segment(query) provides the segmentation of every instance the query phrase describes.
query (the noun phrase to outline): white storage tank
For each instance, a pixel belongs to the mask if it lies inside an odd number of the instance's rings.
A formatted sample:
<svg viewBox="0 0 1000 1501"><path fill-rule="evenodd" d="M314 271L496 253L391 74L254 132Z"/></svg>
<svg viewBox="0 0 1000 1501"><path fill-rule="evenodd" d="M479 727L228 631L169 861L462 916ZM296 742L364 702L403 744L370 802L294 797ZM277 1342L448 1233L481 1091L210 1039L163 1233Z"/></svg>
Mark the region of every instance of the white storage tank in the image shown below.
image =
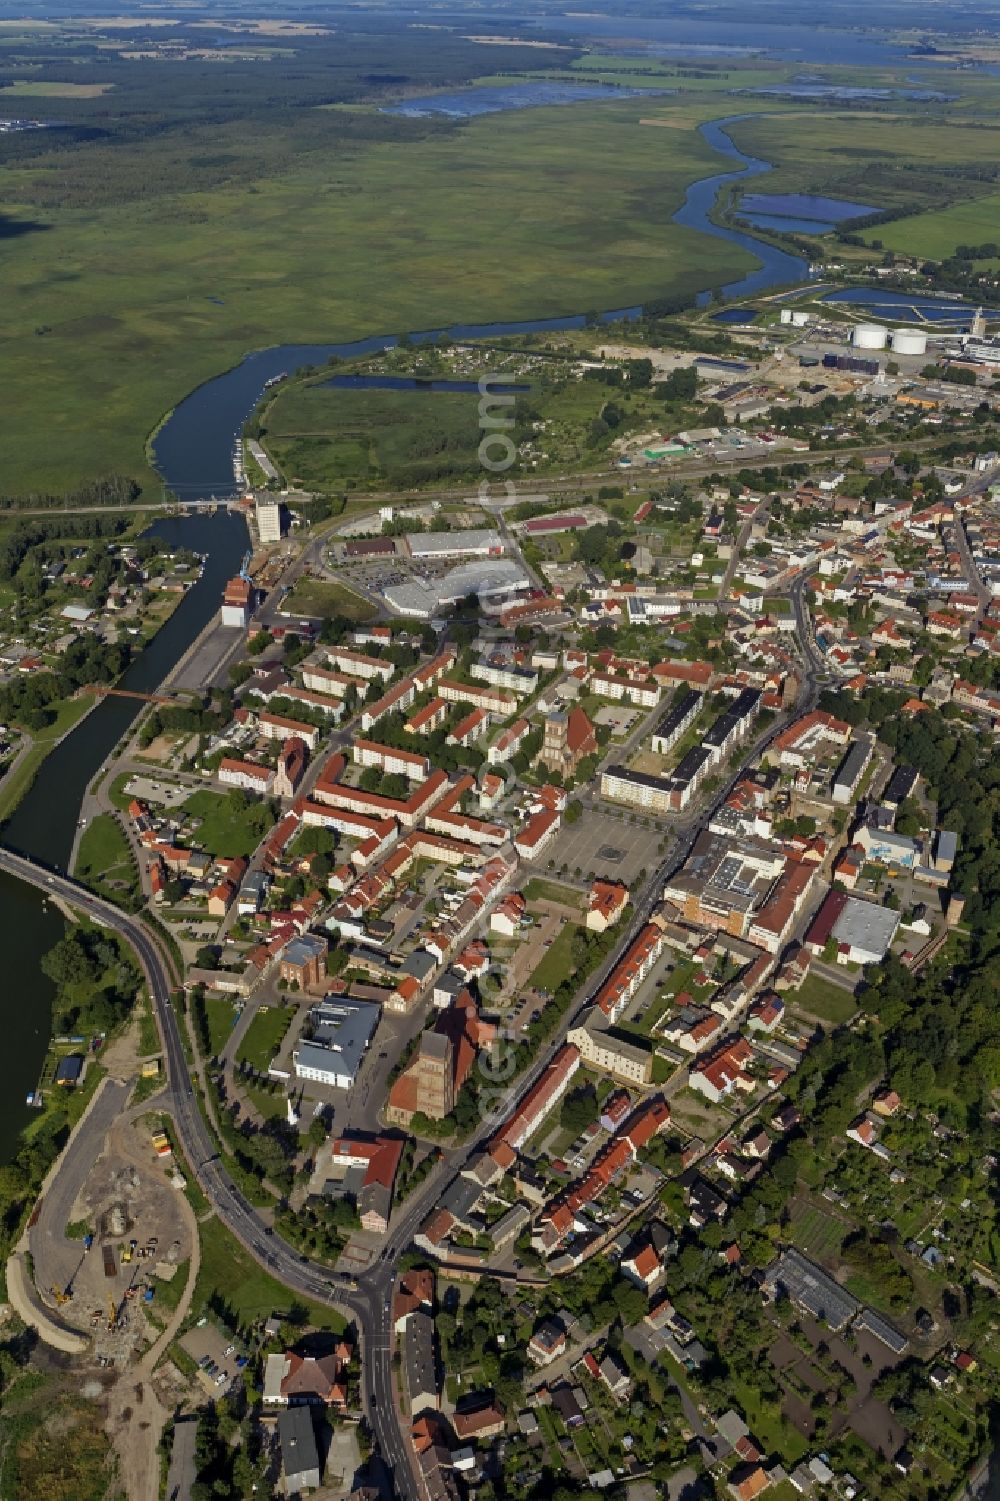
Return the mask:
<svg viewBox="0 0 1000 1501"><path fill-rule="evenodd" d="M905 355L925 355L927 350L927 334L921 330L901 328L892 331L891 338L891 347L894 352Z"/></svg>
<svg viewBox="0 0 1000 1501"><path fill-rule="evenodd" d="M803 327L807 325L809 321L809 314L803 311L793 311L791 319L793 325L797 327Z"/></svg>
<svg viewBox="0 0 1000 1501"><path fill-rule="evenodd" d="M888 329L882 325L871 323L861 323L854 328L852 342L855 347L872 350L885 349L888 339Z"/></svg>
<svg viewBox="0 0 1000 1501"><path fill-rule="evenodd" d="M789 308L782 308L780 312L780 323L786 325L792 323L792 310Z"/></svg>

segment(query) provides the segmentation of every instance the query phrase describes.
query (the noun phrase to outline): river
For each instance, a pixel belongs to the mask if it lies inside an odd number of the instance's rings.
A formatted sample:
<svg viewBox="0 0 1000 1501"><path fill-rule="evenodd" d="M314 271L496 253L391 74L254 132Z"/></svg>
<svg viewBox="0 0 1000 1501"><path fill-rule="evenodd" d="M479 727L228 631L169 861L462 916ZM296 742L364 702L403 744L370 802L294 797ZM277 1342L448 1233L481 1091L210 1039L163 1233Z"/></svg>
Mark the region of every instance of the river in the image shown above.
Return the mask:
<svg viewBox="0 0 1000 1501"><path fill-rule="evenodd" d="M251 353L237 366L200 386L180 403L154 439L155 460L170 489L182 499L234 494L232 445L269 381L311 365L321 365L332 357L351 358L392 348L399 341L396 334L376 334L350 342L276 346ZM677 223L738 245L756 257L761 266L721 289L724 297L734 299L754 295L767 288L804 281L809 273L806 261L756 237L746 229L714 224L710 217L721 187L738 179L760 176L772 170L769 163L746 155L735 146L725 127L747 117L735 114L698 127L707 144L737 165L692 184L672 220ZM515 334L557 331L584 327L584 314L521 321L466 324L410 333L413 343L432 342L444 333L455 339L486 339ZM603 322L634 320L641 315L641 306L629 306L599 314Z"/></svg>
<svg viewBox="0 0 1000 1501"><path fill-rule="evenodd" d="M352 342L280 346L251 353L239 365L201 386L180 403L154 439L156 463L168 487L183 500L234 494L232 444L270 379L309 365L325 363L331 356L352 357L393 347L398 336L380 334ZM23 1102L36 1083L48 1040L52 987L38 969L38 958L62 936L62 918L39 892L5 876L0 877L0 925L8 975L3 1004L5 1046L0 1055L0 1161L8 1160L16 1149L18 1134L31 1114ZM2 832L5 843L50 865L66 865L84 792L142 707L138 701L109 698L103 700L45 761L34 784ZM223 584L236 570L246 543L246 526L235 516L201 513L157 521L152 532L209 557L203 575L156 637L130 667L121 686L142 691L155 689L217 609ZM674 221L744 246L762 262L759 268L723 290L727 297L751 295L766 287L803 280L806 263L739 229L717 226L708 218L720 187L738 177L765 174L769 165L740 153L724 130L737 116L701 126L705 140L737 166L692 185ZM457 340L583 327L583 314L518 322L463 325L412 334L415 342L433 341L444 331ZM638 317L642 309L636 306L603 313L604 322Z"/></svg>

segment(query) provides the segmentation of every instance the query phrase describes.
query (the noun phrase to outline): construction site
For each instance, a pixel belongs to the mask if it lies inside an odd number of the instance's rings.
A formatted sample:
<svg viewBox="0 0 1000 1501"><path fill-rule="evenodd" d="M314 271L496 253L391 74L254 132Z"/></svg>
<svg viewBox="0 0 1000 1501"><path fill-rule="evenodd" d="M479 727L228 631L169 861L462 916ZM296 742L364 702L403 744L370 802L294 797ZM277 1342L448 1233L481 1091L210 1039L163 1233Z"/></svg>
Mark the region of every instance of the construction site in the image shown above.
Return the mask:
<svg viewBox="0 0 1000 1501"><path fill-rule="evenodd" d="M152 1342L169 1316L186 1281L186 1266L191 1254L191 1239L167 1139L157 1128L155 1116L119 1119L92 1152L71 1153L38 1207L29 1231L36 1292L64 1324L90 1339L98 1365L124 1367ZM93 1165L79 1178L73 1166L77 1155L81 1166ZM99 1119L92 1124L95 1135L102 1125Z"/></svg>

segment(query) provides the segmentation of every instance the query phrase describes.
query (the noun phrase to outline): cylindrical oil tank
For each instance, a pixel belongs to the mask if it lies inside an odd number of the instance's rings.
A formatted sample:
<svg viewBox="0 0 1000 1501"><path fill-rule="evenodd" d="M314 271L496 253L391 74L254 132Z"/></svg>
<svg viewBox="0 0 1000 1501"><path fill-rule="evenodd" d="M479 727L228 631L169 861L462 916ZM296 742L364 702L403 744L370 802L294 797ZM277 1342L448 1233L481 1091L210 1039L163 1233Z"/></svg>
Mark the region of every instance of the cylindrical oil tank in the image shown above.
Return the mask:
<svg viewBox="0 0 1000 1501"><path fill-rule="evenodd" d="M782 308L780 312L780 320L781 324L792 324L792 310L789 308Z"/></svg>
<svg viewBox="0 0 1000 1501"><path fill-rule="evenodd" d="M905 328L893 330L891 337L891 347L894 352L905 355L925 355L927 350L927 335L924 331Z"/></svg>
<svg viewBox="0 0 1000 1501"><path fill-rule="evenodd" d="M888 329L882 325L871 323L861 323L854 328L852 341L855 347L867 349L884 349L887 343L888 335Z"/></svg>
<svg viewBox="0 0 1000 1501"><path fill-rule="evenodd" d="M793 311L791 320L794 326L799 327L803 327L807 325L809 321L809 313L802 311Z"/></svg>

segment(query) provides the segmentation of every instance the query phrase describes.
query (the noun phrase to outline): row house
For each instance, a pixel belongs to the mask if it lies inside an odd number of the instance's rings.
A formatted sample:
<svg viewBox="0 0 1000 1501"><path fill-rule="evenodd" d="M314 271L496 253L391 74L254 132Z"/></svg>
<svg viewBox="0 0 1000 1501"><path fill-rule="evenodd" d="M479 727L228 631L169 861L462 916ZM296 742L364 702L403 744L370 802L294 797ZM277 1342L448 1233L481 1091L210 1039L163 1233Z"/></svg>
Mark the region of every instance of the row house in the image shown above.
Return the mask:
<svg viewBox="0 0 1000 1501"><path fill-rule="evenodd" d="M595 997L595 1003L612 1025L618 1021L627 1005L651 971L663 951L664 937L660 928L651 922L643 928L615 966Z"/></svg>
<svg viewBox="0 0 1000 1501"><path fill-rule="evenodd" d="M431 767L427 756L415 754L363 739L356 739L352 746L353 761L367 767L374 767L388 774L403 775L411 781L422 782L430 775Z"/></svg>

